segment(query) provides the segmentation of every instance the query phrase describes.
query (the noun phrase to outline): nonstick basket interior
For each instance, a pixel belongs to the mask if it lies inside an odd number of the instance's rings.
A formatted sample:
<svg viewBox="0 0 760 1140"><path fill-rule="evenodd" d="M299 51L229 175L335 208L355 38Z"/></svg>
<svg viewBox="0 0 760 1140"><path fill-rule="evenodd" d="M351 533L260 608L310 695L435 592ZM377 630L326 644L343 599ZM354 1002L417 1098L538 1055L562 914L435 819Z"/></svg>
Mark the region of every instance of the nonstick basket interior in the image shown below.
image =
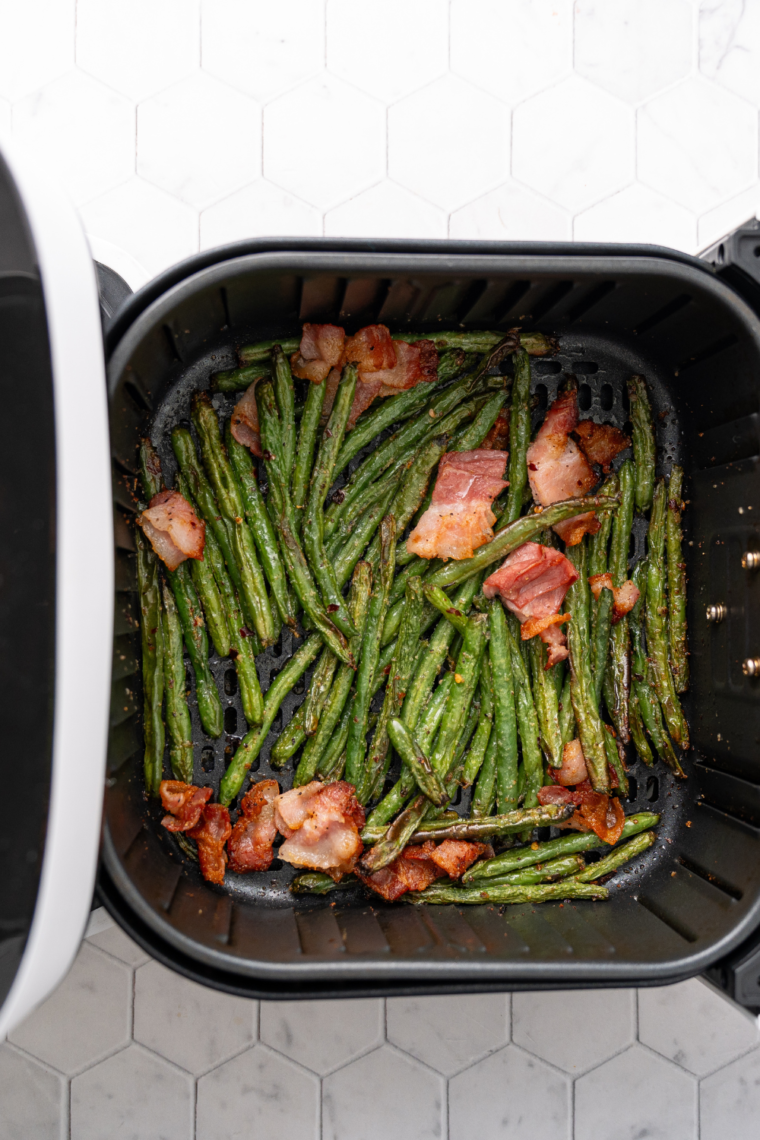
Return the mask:
<svg viewBox="0 0 760 1140"><path fill-rule="evenodd" d="M757 548L757 395L760 355L757 321L741 302L697 263L653 257L479 256L448 245L447 254L275 253L229 259L193 274L151 304L127 331L112 356L109 375L116 510L117 601L104 858L112 908L156 954L214 985L243 992L396 992L403 988L476 988L664 981L703 970L757 923L760 891L756 683L742 674L741 661L760 645L755 581L741 566L742 551ZM257 338L295 336L304 320L331 321L352 330L378 320L395 331L446 328L538 328L561 336L557 356L532 360L535 427L568 374L578 379L581 416L625 428L628 417L626 380L634 371L647 377L656 413L659 475L679 461L686 467L692 687L685 703L695 745L687 759L688 781L679 781L660 764L650 770L630 752L631 793L625 813L648 809L662 814L655 846L610 881L610 900L504 908L389 905L358 886L325 898L293 897L287 888L294 869L277 861L267 874L227 875L223 887L209 886L161 823L160 805L145 800L142 782L141 697L132 526L137 442L147 431L160 452L168 485L176 469L170 442L171 427L188 420L192 392L209 387L211 372L235 365L237 346ZM225 708L225 732L217 741L203 736L192 696L196 784L217 786L246 727L231 663L211 654L210 662ZM268 764L271 745L303 699L310 672L287 697L252 774L254 780L274 775L283 789L291 786L294 763L274 773ZM288 630L257 661L265 691L298 643ZM705 622L705 605L722 600L729 610L727 619L713 630ZM630 554L634 561L644 553L645 523L637 519ZM237 397L216 393L213 404L227 416ZM454 806L466 812L469 792Z"/></svg>

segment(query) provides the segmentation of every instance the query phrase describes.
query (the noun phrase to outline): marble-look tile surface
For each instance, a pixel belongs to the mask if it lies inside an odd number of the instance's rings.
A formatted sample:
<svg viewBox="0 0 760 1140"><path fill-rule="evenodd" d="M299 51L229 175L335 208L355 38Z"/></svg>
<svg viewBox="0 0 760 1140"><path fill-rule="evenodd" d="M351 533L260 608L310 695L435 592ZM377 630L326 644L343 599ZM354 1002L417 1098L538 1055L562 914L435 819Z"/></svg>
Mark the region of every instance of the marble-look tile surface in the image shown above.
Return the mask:
<svg viewBox="0 0 760 1140"><path fill-rule="evenodd" d="M193 1086L191 1078L161 1058L137 1045L130 1046L76 1077L71 1084L71 1136L77 1140L145 1140L149 1137L159 1137L163 1140L191 1140L193 1133Z"/></svg>
<svg viewBox="0 0 760 1140"><path fill-rule="evenodd" d="M192 207L138 177L134 177L88 203L79 211L86 231L111 242L119 248L126 249L149 274L153 275L196 251L198 242L198 214Z"/></svg>
<svg viewBox="0 0 760 1140"><path fill-rule="evenodd" d="M260 1041L322 1076L382 1044L384 1034L384 1006L382 1001L375 999L356 999L347 1002L333 1001L300 1002L296 1001L262 1003L260 1017Z"/></svg>
<svg viewBox="0 0 760 1140"><path fill-rule="evenodd" d="M320 211L268 180L261 179L202 211L200 218L200 248L205 249L241 239L243 235L252 238L274 234L282 236L315 236L323 234L323 219Z"/></svg>
<svg viewBox="0 0 760 1140"><path fill-rule="evenodd" d="M0 1046L0 1135L7 1140L66 1140L68 1132L67 1091L63 1079L30 1057L26 1056L7 1044Z"/></svg>
<svg viewBox="0 0 760 1140"><path fill-rule="evenodd" d="M505 995L484 994L471 996L453 995L445 997L393 998L387 1001L387 1039L406 1052L447 1076L452 1076L488 1053L506 1044L509 1037L509 997Z"/></svg>
<svg viewBox="0 0 760 1140"><path fill-rule="evenodd" d="M637 1044L577 1080L575 1086L574 1140L635 1140L691 1140L697 1136L697 1084L692 1076Z"/></svg>
<svg viewBox="0 0 760 1140"><path fill-rule="evenodd" d="M27 0L24 4L12 6L0 14L0 26L4 30L0 37L0 96L10 100L19 100L41 88L72 69L75 61L76 35L76 0Z"/></svg>
<svg viewBox="0 0 760 1140"><path fill-rule="evenodd" d="M351 1063L325 1079L323 1083L323 1140L347 1140L350 1136L367 1140L436 1140L445 1135L445 1085L443 1080L429 1069L390 1046L386 1045Z"/></svg>
<svg viewBox="0 0 760 1140"><path fill-rule="evenodd" d="M249 1137L296 1137L300 1140L317 1140L319 1133L319 1082L315 1076L264 1046L258 1045L213 1070L198 1081L196 1119L196 1140L242 1140Z"/></svg>
<svg viewBox="0 0 760 1140"><path fill-rule="evenodd" d="M534 1140L569 1140L571 1125L571 1082L566 1076L515 1046L507 1046L451 1079L449 1086L450 1140L469 1140L473 1137L513 1137Z"/></svg>
<svg viewBox="0 0 760 1140"><path fill-rule="evenodd" d="M634 1041L636 1032L636 993L631 990L589 990L559 994L552 992L514 994L512 1001L512 1035L514 1041L528 1051L575 1076L599 1064ZM578 1024L594 1025L594 1033L577 1033Z"/></svg>
<svg viewBox="0 0 760 1140"><path fill-rule="evenodd" d="M760 7L751 0L701 0L699 7L699 67L703 74L760 107L760 70L757 65L758 46L760 42Z"/></svg>
<svg viewBox="0 0 760 1140"><path fill-rule="evenodd" d="M756 1049L701 1082L700 1091L700 1140L756 1140L760 1118L760 1053Z"/></svg>

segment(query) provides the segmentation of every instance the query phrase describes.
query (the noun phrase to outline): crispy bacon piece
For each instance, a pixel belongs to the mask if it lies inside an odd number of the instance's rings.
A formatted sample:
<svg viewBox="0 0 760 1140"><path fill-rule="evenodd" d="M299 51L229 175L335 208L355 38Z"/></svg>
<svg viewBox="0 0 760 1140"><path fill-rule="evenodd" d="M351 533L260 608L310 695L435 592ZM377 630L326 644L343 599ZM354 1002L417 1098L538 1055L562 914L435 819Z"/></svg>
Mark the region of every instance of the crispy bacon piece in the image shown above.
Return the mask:
<svg viewBox="0 0 760 1140"><path fill-rule="evenodd" d="M397 363L396 347L387 326L382 325L370 325L361 329L351 337L346 339L342 356L342 363L358 363L360 375L379 372L394 369Z"/></svg>
<svg viewBox="0 0 760 1140"><path fill-rule="evenodd" d="M593 791L586 781L572 791L559 785L550 785L539 788L538 799L541 805L564 803L576 805L576 810L570 818L557 826L584 831L594 831L605 843L612 844L616 843L620 837L625 823L625 817L619 798L607 796Z"/></svg>
<svg viewBox="0 0 760 1140"><path fill-rule="evenodd" d="M588 774L580 740L576 739L565 744L563 750L562 766L558 769L552 769L551 774L558 784L565 787L578 785L588 780Z"/></svg>
<svg viewBox="0 0 760 1140"><path fill-rule="evenodd" d="M597 482L597 477L587 459L569 433L576 429L578 422L577 393L573 388L559 395L551 405L535 440L528 449L527 460L529 479L534 499L543 506L567 499L580 497L588 493ZM569 546L579 543L585 533L596 533L600 525L593 511L558 523L554 530Z"/></svg>
<svg viewBox="0 0 760 1140"><path fill-rule="evenodd" d="M630 438L614 426L606 424L597 424L592 420L584 420L579 422L574 432L586 457L591 463L600 465L605 472L609 472L612 460L621 452L630 446L631 442Z"/></svg>
<svg viewBox="0 0 760 1140"><path fill-rule="evenodd" d="M508 451L509 439L509 430L510 420L509 409L502 409L492 427L481 445L481 449L488 449Z"/></svg>
<svg viewBox="0 0 760 1140"><path fill-rule="evenodd" d="M162 805L167 814L162 821L162 826L173 832L191 830L198 822L205 805L214 792L210 787L201 788L176 780L163 780L159 788Z"/></svg>
<svg viewBox="0 0 760 1140"><path fill-rule="evenodd" d="M238 443L249 448L255 456L262 457L262 452L259 425L258 411L255 396L255 388L261 378L256 378L245 392L235 407L231 417L230 427L231 433Z"/></svg>
<svg viewBox="0 0 760 1140"><path fill-rule="evenodd" d="M521 637L526 638L538 633L549 649L548 662L549 667L567 657L566 639L561 626L564 616L558 615L567 591L580 575L571 562L558 550L535 543L525 543L510 554L500 568L485 580L483 590L486 597L491 598L499 594L507 607L524 623L533 622L526 631L521 631ZM551 622L540 621L551 618Z"/></svg>
<svg viewBox="0 0 760 1140"><path fill-rule="evenodd" d="M337 367L341 361L345 342L345 333L343 328L327 324L323 325L304 323L302 330L302 336L299 349L291 358L291 368L294 376L317 383L324 381L331 369Z"/></svg>
<svg viewBox="0 0 760 1140"><path fill-rule="evenodd" d="M227 846L230 870L239 873L268 870L274 858L273 843L277 835L275 819L274 802L281 792L276 780L264 780L252 786L240 804L241 814L234 826Z"/></svg>
<svg viewBox="0 0 760 1140"><path fill-rule="evenodd" d="M154 550L170 570L174 570L189 557L202 561L205 542L205 523L197 517L193 509L184 497L176 491L164 490L152 497L148 508L136 519Z"/></svg>
<svg viewBox="0 0 760 1140"><path fill-rule="evenodd" d="M393 367L372 372L372 380L379 380L382 384L381 396L389 396L416 386L420 382L431 382L437 379L438 353L433 341L421 340L411 344L401 341L393 342L396 355L396 363ZM361 369L359 378L363 378Z"/></svg>
<svg viewBox="0 0 760 1140"><path fill-rule="evenodd" d="M495 516L491 508L494 500L508 484L503 478L508 456L502 451L479 449L468 452L447 453L440 460L438 475L430 505L407 540L407 550L424 558L462 559L471 557L475 550L492 539Z"/></svg>
<svg viewBox="0 0 760 1140"><path fill-rule="evenodd" d="M614 588L611 573L590 576L589 583L594 597L598 599L603 588L611 589L613 596L612 624L616 623L626 614L630 612L637 602L641 592L632 580L626 580L621 587Z"/></svg>
<svg viewBox="0 0 760 1140"><path fill-rule="evenodd" d="M354 787L342 780L328 784L313 781L307 785L282 794L274 801L275 823L287 840L278 851L279 857L292 865L312 868L326 872L336 881L353 870L363 850L359 829L364 825L365 812L356 799Z"/></svg>
<svg viewBox="0 0 760 1140"><path fill-rule="evenodd" d="M483 855L493 855L493 849L487 844L465 841L445 840L437 846L431 839L419 845L407 846L399 856L388 866L376 872L366 874L358 867L356 871L358 877L370 888L388 901L394 901L408 891L420 891L425 889L434 881L445 876L458 879L470 865Z"/></svg>
<svg viewBox="0 0 760 1140"><path fill-rule="evenodd" d="M203 810L201 821L192 829L187 832L188 836L194 839L197 844L200 867L204 879L217 884L223 883L227 859L225 845L230 837L232 830L228 809L220 804L207 804Z"/></svg>
<svg viewBox="0 0 760 1140"><path fill-rule="evenodd" d="M570 614L556 614L547 617L529 618L521 625L521 640L528 640L537 635L541 635L551 627L560 625L570 620Z"/></svg>

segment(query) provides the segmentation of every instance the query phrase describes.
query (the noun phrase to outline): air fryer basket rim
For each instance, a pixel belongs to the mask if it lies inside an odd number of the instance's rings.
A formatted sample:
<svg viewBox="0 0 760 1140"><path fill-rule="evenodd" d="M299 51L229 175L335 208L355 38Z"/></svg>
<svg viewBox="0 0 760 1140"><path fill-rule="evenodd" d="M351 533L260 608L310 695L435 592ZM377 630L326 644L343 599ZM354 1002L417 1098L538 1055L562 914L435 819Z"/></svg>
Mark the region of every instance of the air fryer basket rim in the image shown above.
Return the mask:
<svg viewBox="0 0 760 1140"><path fill-rule="evenodd" d="M303 994L313 987L311 995L443 991L470 989L588 985L663 984L702 972L745 940L760 921L760 897L724 937L706 949L664 962L564 961L560 970L549 970L543 961L419 961L368 962L360 960L281 964L242 960L222 949L213 949L185 936L149 906L129 878L115 850L106 823L102 858L110 887L102 893L110 912L151 952L171 964L175 953L179 970L219 988L263 996ZM490 246L474 243L385 243L325 243L314 240L264 244L260 251L237 254L238 247L223 247L212 261L198 269L197 261L210 255L199 255L164 275L176 277L166 290L148 301L148 286L125 304L134 316L129 325L119 325L124 310L118 314L110 335L109 392L147 328L160 321L162 314L204 286L218 284L235 273L286 267L294 273L336 272L344 275L446 272L478 277L503 273L614 274L646 273L674 278L713 294L716 300L733 310L760 353L760 323L751 308L708 267L690 257L654 247ZM122 333L115 344L117 326Z"/></svg>

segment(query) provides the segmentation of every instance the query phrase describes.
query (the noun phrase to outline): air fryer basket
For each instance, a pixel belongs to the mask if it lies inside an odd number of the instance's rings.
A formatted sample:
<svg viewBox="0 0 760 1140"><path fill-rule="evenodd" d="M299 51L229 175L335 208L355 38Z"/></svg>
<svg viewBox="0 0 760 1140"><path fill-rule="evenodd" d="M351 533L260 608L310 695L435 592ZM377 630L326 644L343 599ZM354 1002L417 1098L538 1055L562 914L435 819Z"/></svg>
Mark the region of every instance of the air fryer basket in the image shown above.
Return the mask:
<svg viewBox="0 0 760 1140"><path fill-rule="evenodd" d="M531 251L453 243L337 248L235 253L234 249L189 265L121 328L109 369L117 551L116 618L108 774L105 803L103 894L118 919L159 958L199 980L235 992L266 996L658 983L704 971L746 938L760 920L758 681L743 675L742 660L760 654L758 583L740 564L743 552L760 548L756 523L760 323L743 301L698 262L653 249ZM160 806L145 801L142 782L141 695L132 527L137 442L149 430L170 483L175 470L168 430L188 418L191 392L208 386L211 372L234 365L236 347L253 339L295 335L303 321L331 321L352 330L378 320L396 331L526 327L561 335L559 355L532 361L537 421L567 372L578 376L581 415L623 426L627 420L626 379L633 371L647 376L656 412L660 475L676 460L687 469L687 543L692 683L686 703L694 747L688 758L688 781L635 762L626 812L647 808L663 813L655 847L612 880L609 901L498 908L389 905L357 888L324 898L294 897L286 889L293 870L277 861L269 874L227 877L223 888L208 885L162 827ZM230 664L210 658L225 706L225 733L217 742L205 738L194 714L195 781L215 788L246 726ZM264 689L295 647L288 630L258 661ZM253 776L269 776L269 744L303 698L303 682L286 700ZM727 619L714 627L705 623L706 604L725 604ZM642 554L644 533L638 523L631 557ZM214 405L228 413L235 398L216 394ZM293 765L273 774L288 788Z"/></svg>

